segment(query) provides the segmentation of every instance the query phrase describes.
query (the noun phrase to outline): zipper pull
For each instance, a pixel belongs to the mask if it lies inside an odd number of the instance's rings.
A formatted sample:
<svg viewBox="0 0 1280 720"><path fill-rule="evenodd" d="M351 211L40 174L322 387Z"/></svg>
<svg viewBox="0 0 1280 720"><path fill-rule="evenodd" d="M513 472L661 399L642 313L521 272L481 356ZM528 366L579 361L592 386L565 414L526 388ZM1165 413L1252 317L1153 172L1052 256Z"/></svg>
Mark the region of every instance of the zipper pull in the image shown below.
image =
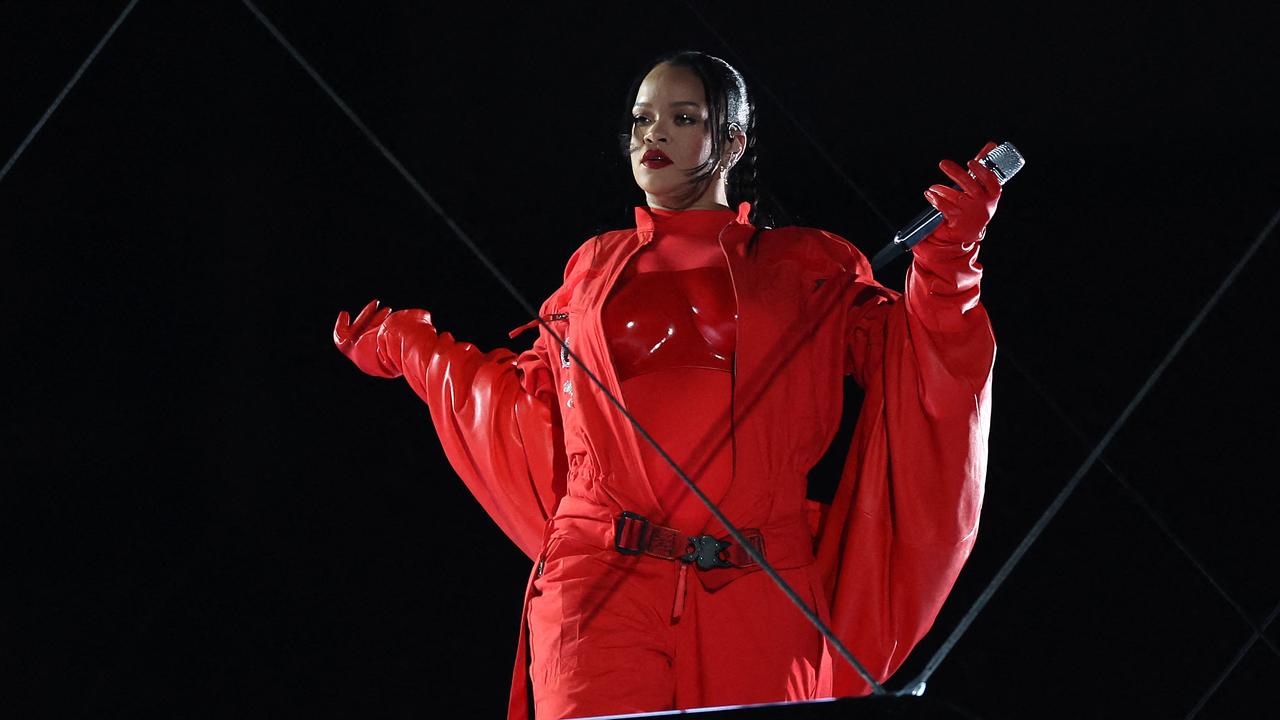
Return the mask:
<svg viewBox="0 0 1280 720"><path fill-rule="evenodd" d="M509 338L513 339L529 329L538 325L538 320L535 319L525 324L520 326L509 332Z"/></svg>
<svg viewBox="0 0 1280 720"><path fill-rule="evenodd" d="M539 321L536 317L535 319L516 328L509 332L509 338L513 339L524 332L539 325ZM549 315L544 318L549 321L560 320L568 320L568 312L562 312Z"/></svg>

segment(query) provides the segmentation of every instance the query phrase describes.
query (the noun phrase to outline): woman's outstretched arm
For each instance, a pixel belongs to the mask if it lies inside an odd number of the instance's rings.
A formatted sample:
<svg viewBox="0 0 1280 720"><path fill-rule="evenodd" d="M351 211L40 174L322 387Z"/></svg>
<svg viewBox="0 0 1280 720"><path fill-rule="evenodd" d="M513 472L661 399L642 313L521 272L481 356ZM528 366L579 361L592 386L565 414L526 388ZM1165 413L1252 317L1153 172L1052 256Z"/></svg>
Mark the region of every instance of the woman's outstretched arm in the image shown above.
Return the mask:
<svg viewBox="0 0 1280 720"><path fill-rule="evenodd" d="M416 309L392 311L374 300L349 324L346 311L340 314L334 330L335 345L366 373L380 377L404 377L416 394L427 403L442 446L452 466L493 520L532 559L539 550L545 523L559 497L554 480L563 477L563 446L556 398L544 344L539 338L533 348L518 355L503 347L487 353L436 330L427 311Z"/></svg>
<svg viewBox="0 0 1280 720"><path fill-rule="evenodd" d="M558 398L546 336L541 333L530 350L517 354L503 347L486 353L434 328L429 312L417 308L393 312L373 301L351 323L345 311L339 314L333 337L339 349L366 373L380 377L403 377L428 407L442 446L453 468L494 521L531 558L538 556L546 523L564 491L567 468ZM565 283L543 304L559 306L573 293L568 281L571 271L593 241L589 240L572 253L564 272Z"/></svg>
<svg viewBox="0 0 1280 720"><path fill-rule="evenodd" d="M378 310L376 299L349 325L346 313L339 314L333 341L364 372L383 378L403 377L428 407L446 457L467 487L507 536L531 558L538 554L545 524L564 489L555 486L564 473L563 446L556 399L543 341L519 355L505 348L483 353L471 343L455 341L451 334L437 332L427 310Z"/></svg>

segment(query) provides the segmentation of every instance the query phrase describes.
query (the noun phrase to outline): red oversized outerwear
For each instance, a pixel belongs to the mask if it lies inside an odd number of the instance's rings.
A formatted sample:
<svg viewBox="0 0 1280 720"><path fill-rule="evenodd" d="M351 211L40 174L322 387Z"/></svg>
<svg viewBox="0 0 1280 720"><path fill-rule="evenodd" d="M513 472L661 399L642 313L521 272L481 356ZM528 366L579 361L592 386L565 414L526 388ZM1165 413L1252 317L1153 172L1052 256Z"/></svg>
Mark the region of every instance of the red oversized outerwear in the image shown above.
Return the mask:
<svg viewBox="0 0 1280 720"><path fill-rule="evenodd" d="M852 374L866 394L833 504L824 507L816 538L805 531L801 542L766 544L766 557L781 570L818 562L831 628L879 681L889 677L928 630L973 546L983 494L994 339L979 297L978 245L940 245L931 237L915 247L903 296L875 283L867 260L847 241L823 230L795 227L765 230L753 254L747 254L749 204L720 234L737 298L738 319L731 418L725 418L723 442L733 442L734 476L720 508L740 528L792 528L806 514L806 475L833 439L840 417L842 375ZM404 333L387 357L426 402L451 465L502 530L533 560L532 586L557 507L567 493L575 514L598 514L600 553L610 552L609 520L623 509L658 517L658 504L644 477L636 432L575 362L565 362L553 337L542 328L531 349L517 355L503 348L486 353L426 326L423 333ZM539 312L616 398L622 396L601 328L601 306L628 259L654 237L649 209L637 207L637 228L606 232L585 242L568 261L562 286L544 302ZM527 638L523 621L508 717L527 718ZM870 689L849 665L836 656L834 691L839 696L866 694ZM726 568L695 574L710 591L759 568ZM727 535L714 519L705 533Z"/></svg>

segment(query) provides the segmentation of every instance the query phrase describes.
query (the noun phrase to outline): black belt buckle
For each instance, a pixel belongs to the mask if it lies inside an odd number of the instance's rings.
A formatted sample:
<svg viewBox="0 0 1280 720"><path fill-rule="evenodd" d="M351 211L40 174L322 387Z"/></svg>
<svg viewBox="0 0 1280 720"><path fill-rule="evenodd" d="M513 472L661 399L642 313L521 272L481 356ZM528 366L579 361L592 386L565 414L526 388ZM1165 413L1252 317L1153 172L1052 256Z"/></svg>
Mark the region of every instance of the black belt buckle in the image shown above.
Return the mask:
<svg viewBox="0 0 1280 720"><path fill-rule="evenodd" d="M638 555L644 553L650 533L650 522L644 517L630 511L623 511L615 521L615 548L620 554L629 555ZM624 528L628 520L634 520L641 523L639 534L639 540L635 548L623 547L621 543Z"/></svg>
<svg viewBox="0 0 1280 720"><path fill-rule="evenodd" d="M688 540L691 551L679 557L682 562L689 563L696 562L699 568L704 570L719 567L731 567L731 563L721 557L721 553L731 545L728 541L722 541L710 535L690 536Z"/></svg>

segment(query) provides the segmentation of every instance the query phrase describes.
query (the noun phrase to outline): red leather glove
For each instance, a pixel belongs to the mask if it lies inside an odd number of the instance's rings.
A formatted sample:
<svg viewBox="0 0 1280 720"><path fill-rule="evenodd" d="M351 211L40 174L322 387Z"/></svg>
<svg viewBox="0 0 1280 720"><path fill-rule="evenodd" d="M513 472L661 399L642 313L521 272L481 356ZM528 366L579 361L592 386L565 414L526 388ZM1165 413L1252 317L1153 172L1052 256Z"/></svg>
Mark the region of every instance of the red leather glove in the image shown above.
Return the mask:
<svg viewBox="0 0 1280 720"><path fill-rule="evenodd" d="M340 311L335 325L333 334L335 346L364 372L377 377L391 378L400 377L404 373L397 360L404 356L397 346L407 334L427 334L429 340L434 338L435 331L431 324L431 314L424 310L410 309L393 312L390 307L378 307L379 301L375 298L363 308L354 322L350 322L347 311Z"/></svg>
<svg viewBox="0 0 1280 720"><path fill-rule="evenodd" d="M978 250L987 225L995 211L1001 192L1001 186L994 173L977 162L996 147L998 143L988 142L973 160L968 162L969 172L949 159L939 163L940 169L958 185L959 189L943 185L933 185L924 193L925 197L944 217L945 221L912 249L914 260L907 279L907 300L914 316L932 330L959 332L981 325L986 319L969 314L979 303L982 268L977 261Z"/></svg>
<svg viewBox="0 0 1280 720"><path fill-rule="evenodd" d="M933 185L924 193L926 200L944 215L945 222L937 227L925 240L943 244L966 244L979 241L984 237L986 226L995 212L1001 193L1001 186L995 174L977 162L999 145L989 141L974 158L968 162L968 172L953 160L942 160L939 165L940 169L958 185L959 189L939 184Z"/></svg>

